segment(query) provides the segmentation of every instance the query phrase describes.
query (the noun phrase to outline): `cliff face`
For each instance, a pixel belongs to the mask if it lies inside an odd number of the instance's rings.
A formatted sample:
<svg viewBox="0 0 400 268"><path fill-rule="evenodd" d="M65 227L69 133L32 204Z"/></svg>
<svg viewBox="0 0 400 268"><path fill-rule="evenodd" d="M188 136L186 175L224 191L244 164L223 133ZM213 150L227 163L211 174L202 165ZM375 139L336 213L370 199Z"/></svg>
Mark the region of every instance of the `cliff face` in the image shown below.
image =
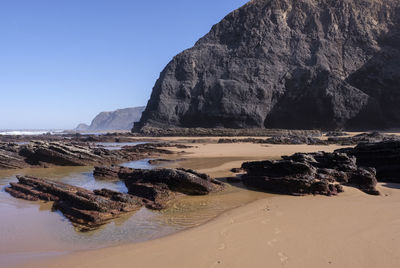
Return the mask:
<svg viewBox="0 0 400 268"><path fill-rule="evenodd" d="M85 124L79 124L75 131L92 131L115 130L130 130L135 122L139 121L143 111L145 107L135 107L131 108L120 109L115 111L109 112L102 112L94 118L89 126Z"/></svg>
<svg viewBox="0 0 400 268"><path fill-rule="evenodd" d="M253 0L227 16L191 48L176 56L164 69L155 85L150 99L139 124L135 124L136 131L145 126L162 127L170 126L183 127L271 128L328 129L339 128L354 129L391 128L400 126L400 1L396 0Z"/></svg>

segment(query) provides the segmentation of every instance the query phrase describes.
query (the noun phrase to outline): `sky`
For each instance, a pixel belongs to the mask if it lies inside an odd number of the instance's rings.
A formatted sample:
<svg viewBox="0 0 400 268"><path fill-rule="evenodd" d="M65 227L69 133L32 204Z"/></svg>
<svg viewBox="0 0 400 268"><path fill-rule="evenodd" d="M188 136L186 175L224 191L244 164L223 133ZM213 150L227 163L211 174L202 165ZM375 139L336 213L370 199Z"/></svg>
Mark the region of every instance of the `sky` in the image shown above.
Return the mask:
<svg viewBox="0 0 400 268"><path fill-rule="evenodd" d="M99 112L146 105L155 82L163 68L175 55L191 46L225 16L230 12L246 3L246 0L204 0L200 1L186 0L149 0L145 1L131 0L0 0L0 129L72 129L79 123L89 123Z"/></svg>

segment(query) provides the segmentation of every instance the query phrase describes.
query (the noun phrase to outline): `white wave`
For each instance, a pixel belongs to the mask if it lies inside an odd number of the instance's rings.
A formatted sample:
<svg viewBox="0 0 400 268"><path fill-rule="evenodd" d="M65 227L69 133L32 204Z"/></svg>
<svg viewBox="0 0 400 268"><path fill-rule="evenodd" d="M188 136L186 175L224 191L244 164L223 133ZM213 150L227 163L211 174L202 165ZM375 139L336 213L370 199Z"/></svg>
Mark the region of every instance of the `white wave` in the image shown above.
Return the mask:
<svg viewBox="0 0 400 268"><path fill-rule="evenodd" d="M63 130L7 130L5 131L0 131L0 135L42 135L47 133L54 134L59 134L63 132Z"/></svg>

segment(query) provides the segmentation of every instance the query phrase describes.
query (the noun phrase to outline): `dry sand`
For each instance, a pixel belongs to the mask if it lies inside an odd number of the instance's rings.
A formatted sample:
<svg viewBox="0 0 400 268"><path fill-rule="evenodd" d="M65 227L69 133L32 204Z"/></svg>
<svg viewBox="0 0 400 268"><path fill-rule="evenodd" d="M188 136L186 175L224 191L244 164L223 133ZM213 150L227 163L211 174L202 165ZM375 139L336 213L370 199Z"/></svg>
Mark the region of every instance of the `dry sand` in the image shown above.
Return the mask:
<svg viewBox="0 0 400 268"><path fill-rule="evenodd" d="M397 184L379 185L382 196L371 196L353 188L346 187L345 192L336 197L312 196L301 197L283 196L275 196L260 200L225 213L201 226L156 240L141 243L76 253L39 262L27 264L23 267L209 267L361 267L400 267L400 191ZM322 150L331 151L337 147L331 146L277 145L270 146L249 144L205 144L187 150L189 154L183 156L188 160L173 164L188 167L197 167L202 171L207 171L216 177L230 174L228 170L232 167L238 167L242 161L255 159L276 158L280 155L289 154L299 151L305 152Z"/></svg>

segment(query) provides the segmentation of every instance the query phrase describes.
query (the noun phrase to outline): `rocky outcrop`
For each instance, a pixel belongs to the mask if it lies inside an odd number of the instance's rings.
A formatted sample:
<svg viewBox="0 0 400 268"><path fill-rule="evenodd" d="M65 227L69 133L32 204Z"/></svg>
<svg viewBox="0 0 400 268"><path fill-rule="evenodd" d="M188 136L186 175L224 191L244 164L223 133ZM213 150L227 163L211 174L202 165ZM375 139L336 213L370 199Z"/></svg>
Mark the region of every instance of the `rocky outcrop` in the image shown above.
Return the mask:
<svg viewBox="0 0 400 268"><path fill-rule="evenodd" d="M391 140L375 143L361 143L354 148L349 148L338 150L338 152L343 152L353 156L357 158L357 164L361 166L367 166L376 168L377 176L378 180L384 182L391 182L400 183L400 140Z"/></svg>
<svg viewBox="0 0 400 268"><path fill-rule="evenodd" d="M62 166L80 166L91 165L94 163L107 162L107 151L100 149L93 149L89 147L71 143L35 141L26 145L22 145L19 151L19 155L24 157L26 162L32 165L51 164ZM111 156L109 160L111 161Z"/></svg>
<svg viewBox="0 0 400 268"><path fill-rule="evenodd" d="M151 202L134 196L105 189L92 191L62 183L28 176L17 176L19 183L10 183L10 187L5 188L5 191L17 198L33 201L41 200L48 201L54 201L53 209L59 210L78 228L82 231L90 230L106 223L112 219L116 218L125 213L139 209L143 204Z"/></svg>
<svg viewBox="0 0 400 268"><path fill-rule="evenodd" d="M135 107L133 108L119 109L115 111L109 112L102 112L95 117L92 121L90 125L83 124L79 124L75 130L79 132L94 131L117 130L130 130L133 126L134 122L139 121L143 111L144 111L145 107Z"/></svg>
<svg viewBox="0 0 400 268"><path fill-rule="evenodd" d="M14 143L0 143L0 169L13 169L24 168L29 166L29 164L25 162L24 158L19 155L18 153L19 149L19 145Z"/></svg>
<svg viewBox="0 0 400 268"><path fill-rule="evenodd" d="M400 140L400 136L396 135L385 134L377 132L371 132L367 133L363 133L353 136L345 136L329 137L327 141L330 144L351 145L356 145L360 143L375 143L385 141L391 141Z"/></svg>
<svg viewBox="0 0 400 268"><path fill-rule="evenodd" d="M342 185L351 185L356 187L369 194L379 194L375 187L377 183L375 171L373 168L361 168L356 165L356 159L341 153L333 153L320 152L316 153L298 153L291 156L284 156L283 160L273 161L248 162L243 164L242 167L247 173L241 176L244 185L270 192L297 195L315 194L326 195L335 195L343 191Z"/></svg>
<svg viewBox="0 0 400 268"><path fill-rule="evenodd" d="M174 136L183 137L208 137L212 136L229 137L237 137L241 136L245 137L252 136L285 136L289 135L304 136L317 137L322 135L321 131L317 130L296 130L274 129L265 129L255 128L239 129L217 128L179 128L175 127L167 128L161 128L146 126L140 129L140 133L131 133L134 135L138 135L156 137Z"/></svg>
<svg viewBox="0 0 400 268"><path fill-rule="evenodd" d="M108 150L103 148L99 148L88 143L68 141L53 141L49 142L43 141L34 141L26 144L4 143L0 143L0 169L15 169L28 167L65 166L80 166L103 165L109 165L151 157L157 157L174 153L171 151L161 147L180 147L183 145L164 143L155 143L141 144L133 146L125 146L118 150Z"/></svg>
<svg viewBox="0 0 400 268"><path fill-rule="evenodd" d="M148 132L149 127L183 127L267 128L322 129L373 129L396 128L400 123L400 91L398 86L400 81L400 2L396 0L253 0L227 16L191 48L179 54L165 67L154 87L151 97L139 123L134 126L136 131Z"/></svg>
<svg viewBox="0 0 400 268"><path fill-rule="evenodd" d="M284 136L278 136L265 139L250 138L236 139L222 138L218 140L218 143L246 143L267 144L297 144L320 145L328 145L328 141L317 138L307 136L293 135L286 136L282 135Z"/></svg>
<svg viewBox="0 0 400 268"><path fill-rule="evenodd" d="M32 201L42 200L47 201L54 201L53 209L59 210L77 227L82 231L90 230L96 228L125 213L136 210L143 206L152 209L162 209L166 207L168 201L174 198L177 194L198 195L204 195L223 189L223 184L211 178L205 174L198 173L192 170L180 169L167 169L145 170L113 166L109 167L96 167L93 175L97 178L107 178L120 179L124 181L128 189L128 194L118 192L107 189L103 189L91 191L78 187L54 181L27 176L17 176L19 183L10 183L10 186L4 190L14 197Z"/></svg>
<svg viewBox="0 0 400 268"><path fill-rule="evenodd" d="M184 169L154 169L150 170L138 169L134 169L122 167L95 167L94 174L95 178L118 178L124 181L128 189L128 193L140 197L153 201L158 208L162 208L166 206L167 201L174 197L175 193L179 193L189 195L205 195L222 189L223 185L219 182L210 178L207 174L198 173L192 170Z"/></svg>

